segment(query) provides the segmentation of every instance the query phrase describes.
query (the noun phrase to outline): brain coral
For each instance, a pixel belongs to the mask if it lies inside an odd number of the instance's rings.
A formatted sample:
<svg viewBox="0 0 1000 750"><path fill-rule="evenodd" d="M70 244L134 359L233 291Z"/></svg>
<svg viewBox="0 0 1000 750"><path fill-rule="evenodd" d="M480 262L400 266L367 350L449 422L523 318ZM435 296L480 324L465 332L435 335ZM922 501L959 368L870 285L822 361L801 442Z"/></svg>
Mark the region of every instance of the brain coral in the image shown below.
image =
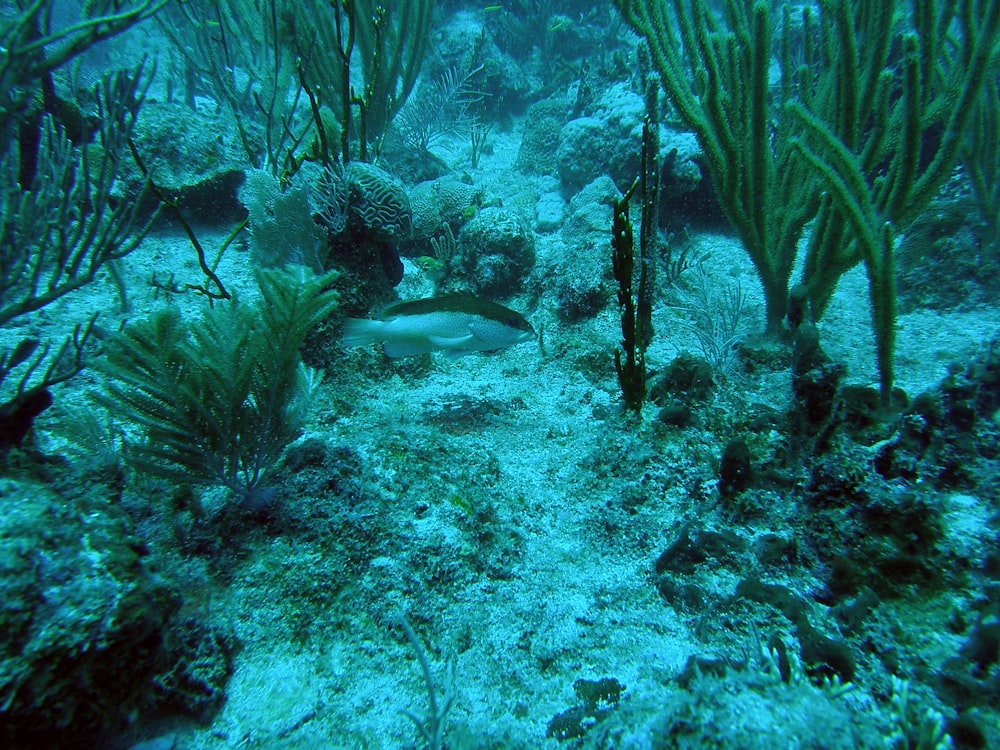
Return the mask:
<svg viewBox="0 0 1000 750"><path fill-rule="evenodd" d="M445 176L440 178L419 183L410 190L409 197L413 220L412 225L412 238L416 241L428 239L440 235L442 224L449 224L453 229L457 229L467 215L470 206L478 206L481 201L481 190L452 176Z"/></svg>
<svg viewBox="0 0 1000 750"><path fill-rule="evenodd" d="M401 240L409 236L411 229L411 210L410 201L402 182L385 170L374 165L362 162L351 162L345 171L345 180L348 186L349 202L352 213L363 222L364 227L374 235L384 239Z"/></svg>

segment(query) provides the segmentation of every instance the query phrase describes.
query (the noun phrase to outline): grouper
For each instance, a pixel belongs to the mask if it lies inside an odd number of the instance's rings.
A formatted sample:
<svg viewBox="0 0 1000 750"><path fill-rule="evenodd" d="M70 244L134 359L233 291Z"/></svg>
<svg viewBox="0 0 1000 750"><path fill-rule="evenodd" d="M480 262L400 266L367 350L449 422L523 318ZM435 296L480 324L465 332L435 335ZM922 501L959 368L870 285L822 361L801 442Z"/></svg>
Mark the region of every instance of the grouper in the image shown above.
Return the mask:
<svg viewBox="0 0 1000 750"><path fill-rule="evenodd" d="M377 320L349 318L345 321L343 343L349 347L365 346L375 343L384 343L385 354L390 357L400 357L440 351L453 358L474 352L493 352L532 339L536 334L529 322L519 313L490 301L465 294L451 294L392 304L384 309Z"/></svg>

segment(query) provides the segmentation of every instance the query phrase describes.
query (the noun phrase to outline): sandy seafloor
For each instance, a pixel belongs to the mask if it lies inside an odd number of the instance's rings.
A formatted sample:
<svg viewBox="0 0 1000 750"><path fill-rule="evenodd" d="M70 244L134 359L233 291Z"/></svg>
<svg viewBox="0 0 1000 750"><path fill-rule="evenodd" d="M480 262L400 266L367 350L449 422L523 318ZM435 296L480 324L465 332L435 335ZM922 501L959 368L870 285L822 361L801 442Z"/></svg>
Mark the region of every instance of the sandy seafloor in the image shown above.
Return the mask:
<svg viewBox="0 0 1000 750"><path fill-rule="evenodd" d="M376 349L339 352L320 390L302 441L319 440L352 456L337 482L324 481L322 468L280 475L279 520L241 527L211 555L181 554L162 511L139 525L162 571L185 592L187 611L230 629L241 642L225 705L209 726L136 717L134 740L171 734L176 748L390 748L419 746L414 726L402 711L424 715L428 699L415 653L394 622L404 611L428 649L431 668L440 690L450 681L455 703L448 718L447 747L515 748L569 746L545 735L549 720L577 703L573 681L614 677L626 687L621 703L600 726L618 737L614 747L652 747L657 714L690 699L674 680L694 654L753 655L759 636L744 620L713 624L706 634L699 616L667 607L652 582L652 564L688 520L710 530L733 525L717 503L718 457L737 426L762 409L787 410L791 400L788 369L751 377L735 372L721 382L694 427L681 430L654 423L652 406L639 422L622 414L612 358L621 333L613 304L595 319L568 326L558 320L543 276L531 282L543 291L535 308L524 295L505 302L529 317L542 338L495 355L389 362ZM870 691L877 677L860 666L856 687L842 695L810 685L732 680L730 730L745 737L745 747L792 747L801 728L829 723L831 740L851 722L891 730L888 709ZM1000 308L959 313L920 311L899 318L897 383L912 396L938 383L952 362L964 362L1000 329ZM827 354L848 367L848 382L871 385L876 378L864 272L859 268L843 277L820 329ZM193 250L179 232L159 229L125 263L134 316L159 306L146 282L153 271L173 270L178 280L200 280ZM750 263L733 236L697 233L695 245L709 255L709 272L728 283L739 280L749 299L741 334L751 336L763 327L762 301ZM947 603L913 594L886 605L907 625L923 659L957 651L961 639L942 628ZM495 132L493 150L474 175L489 193L528 212L539 191L512 167L519 135ZM647 361L657 371L683 350L699 351L661 294L654 316L656 333ZM55 334L61 320L80 320L83 309L106 308L100 323L112 329L120 318L112 285L99 283L47 309ZM43 448L60 450L59 426L101 378L90 370L59 391L57 407L37 422ZM792 534L790 500L773 491L767 516L739 524L738 535L751 542L764 533ZM246 299L254 293L248 254L228 250L218 274ZM169 490L137 478L125 489L125 504L156 504ZM536 275L566 249L558 234L538 234ZM744 572L720 567L698 584L726 597L752 562ZM431 287L410 261L400 295L425 296ZM217 489L200 490L210 520L229 500ZM218 247L230 227L198 227L205 247ZM797 569L794 581L768 576L807 595L810 584ZM170 301L190 313L205 302L189 294ZM751 436L761 454L781 436L764 432Z"/></svg>

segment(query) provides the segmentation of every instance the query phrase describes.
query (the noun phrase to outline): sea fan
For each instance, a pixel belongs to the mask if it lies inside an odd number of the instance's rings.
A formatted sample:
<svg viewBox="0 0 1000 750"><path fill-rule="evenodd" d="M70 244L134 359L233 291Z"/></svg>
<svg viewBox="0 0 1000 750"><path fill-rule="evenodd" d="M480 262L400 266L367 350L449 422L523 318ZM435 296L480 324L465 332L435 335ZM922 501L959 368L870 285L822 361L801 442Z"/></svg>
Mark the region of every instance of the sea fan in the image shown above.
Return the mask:
<svg viewBox="0 0 1000 750"><path fill-rule="evenodd" d="M398 130L405 145L419 153L423 153L446 138L472 131L476 118L469 110L472 105L482 100L484 94L473 87L472 79L482 68L478 67L462 74L455 68L447 69L431 84L423 84L402 108L393 124Z"/></svg>

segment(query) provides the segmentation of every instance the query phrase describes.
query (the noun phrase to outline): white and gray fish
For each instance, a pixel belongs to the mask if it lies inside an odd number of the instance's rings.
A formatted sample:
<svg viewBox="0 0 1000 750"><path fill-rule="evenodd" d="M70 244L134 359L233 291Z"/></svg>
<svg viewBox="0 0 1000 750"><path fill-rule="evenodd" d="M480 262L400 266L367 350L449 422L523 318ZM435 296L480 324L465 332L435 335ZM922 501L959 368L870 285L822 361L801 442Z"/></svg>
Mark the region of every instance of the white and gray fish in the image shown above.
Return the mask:
<svg viewBox="0 0 1000 750"><path fill-rule="evenodd" d="M384 351L388 357L400 357L441 351L450 357L458 357L473 352L489 352L499 350L534 338L536 334L529 322L517 312L487 300L464 294L453 294L395 303L382 310L379 320L349 318L345 321L343 343L350 348L384 342Z"/></svg>

